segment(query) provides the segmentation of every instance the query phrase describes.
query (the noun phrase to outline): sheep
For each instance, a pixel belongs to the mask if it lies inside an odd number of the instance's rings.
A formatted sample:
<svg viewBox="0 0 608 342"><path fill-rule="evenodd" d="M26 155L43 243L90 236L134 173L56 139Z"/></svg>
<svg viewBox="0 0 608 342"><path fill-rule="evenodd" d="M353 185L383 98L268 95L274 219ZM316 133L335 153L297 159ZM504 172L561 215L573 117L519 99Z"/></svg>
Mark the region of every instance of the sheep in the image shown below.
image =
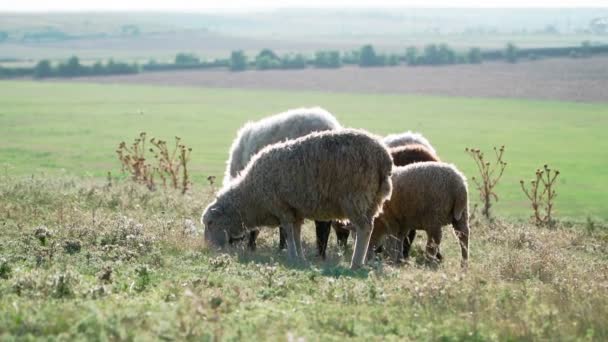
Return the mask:
<svg viewBox="0 0 608 342"><path fill-rule="evenodd" d="M410 144L408 145L388 148L395 166L405 166L416 162L439 161L439 158L423 145L419 144ZM335 221L331 223L337 235L338 245L344 247L346 246L349 234L348 222ZM406 240L405 238L403 249L405 258L409 253L410 246L416 236L416 230L411 230ZM326 245L327 241L323 243ZM381 247L377 250L380 251ZM327 234L322 236L327 236Z"/></svg>
<svg viewBox="0 0 608 342"><path fill-rule="evenodd" d="M222 189L216 198L204 211L201 220L205 228L204 238L209 244L221 247L231 240L241 238L248 230L264 226L282 226L286 237L289 260L303 259L301 240L301 227L304 219L328 220L337 219L348 219L354 224L357 235L350 268L356 269L364 265L374 217L378 214L383 202L390 197L392 186L391 182L392 160L386 147L380 140L361 130L345 129L344 130L316 132L296 139L268 146L255 155L240 175L227 187Z"/></svg>
<svg viewBox="0 0 608 342"><path fill-rule="evenodd" d="M374 220L374 226L369 246L370 251L380 243L381 238L387 234L390 238L385 238L384 245L392 259L397 263L403 255L403 242L410 231L415 230L425 230L427 234L426 254L433 259L439 259L438 255L442 234L441 227L451 223L461 245L462 265L466 267L469 251L468 194L466 177L452 165L440 162L423 162L395 168L392 176L393 190L390 200L385 202L381 214Z"/></svg>
<svg viewBox="0 0 608 342"><path fill-rule="evenodd" d="M407 132L395 134L390 134L386 136L383 140L385 144L389 147L395 147L404 146L412 144L419 144L425 146L433 155L437 155L436 151L430 143L422 134L415 132L407 131Z"/></svg>
<svg viewBox="0 0 608 342"><path fill-rule="evenodd" d="M285 112L270 116L256 122L249 122L240 129L231 147L222 186L227 187L238 175L244 169L251 158L264 147L279 142L300 137L316 131L334 130L342 128L336 118L325 109L319 107L291 109ZM329 233L330 222L315 221L318 236ZM249 236L249 248L255 251L257 237L260 231L252 230ZM280 229L279 249L285 249L285 239ZM325 246L319 244L318 248L320 256L325 257Z"/></svg>

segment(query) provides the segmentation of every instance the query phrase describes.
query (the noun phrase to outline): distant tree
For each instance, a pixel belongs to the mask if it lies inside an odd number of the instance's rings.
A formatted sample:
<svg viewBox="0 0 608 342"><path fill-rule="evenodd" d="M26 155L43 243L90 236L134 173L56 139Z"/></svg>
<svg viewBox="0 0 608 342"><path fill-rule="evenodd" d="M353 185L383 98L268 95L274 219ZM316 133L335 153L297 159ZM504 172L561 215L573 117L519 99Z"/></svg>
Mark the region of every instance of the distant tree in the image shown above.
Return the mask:
<svg viewBox="0 0 608 342"><path fill-rule="evenodd" d="M353 51L347 52L342 56L341 61L344 64L357 64L357 66L360 62L360 50L355 50Z"/></svg>
<svg viewBox="0 0 608 342"><path fill-rule="evenodd" d="M359 65L363 67L373 66L377 65L377 57L374 49L373 46L368 44L363 46L360 51L360 58Z"/></svg>
<svg viewBox="0 0 608 342"><path fill-rule="evenodd" d="M281 61L278 59L274 59L269 56L265 55L264 56L260 56L256 57L256 69L261 70L277 69L281 67Z"/></svg>
<svg viewBox="0 0 608 342"><path fill-rule="evenodd" d="M481 50L480 48L475 47L473 48L472 48L468 51L467 56L468 63L474 64L478 64L482 63L482 59Z"/></svg>
<svg viewBox="0 0 608 342"><path fill-rule="evenodd" d="M434 44L430 44L425 47L424 60L424 64L425 64L435 65L440 64L441 57L440 59L439 48Z"/></svg>
<svg viewBox="0 0 608 342"><path fill-rule="evenodd" d="M84 74L85 69L80 63L78 57L72 56L66 63L62 63L58 65L57 72L58 76L63 77L72 77L79 76Z"/></svg>
<svg viewBox="0 0 608 342"><path fill-rule="evenodd" d="M337 68L341 67L342 63L339 51L318 51L315 53L314 66L320 68Z"/></svg>
<svg viewBox="0 0 608 342"><path fill-rule="evenodd" d="M258 55L257 54L256 59L259 58L267 57L267 58L276 60L280 60L280 59L277 54L272 51L271 49L265 48L266 49L262 49Z"/></svg>
<svg viewBox="0 0 608 342"><path fill-rule="evenodd" d="M456 55L455 51L450 48L447 44L440 44L438 50L439 63L437 64L454 64L456 61Z"/></svg>
<svg viewBox="0 0 608 342"><path fill-rule="evenodd" d="M302 69L306 68L307 64L307 61L305 56L301 54L297 54L294 56L290 55L286 55L281 58L281 67L284 69Z"/></svg>
<svg viewBox="0 0 608 342"><path fill-rule="evenodd" d="M3 41L7 41L9 36L7 32L1 31L0 32L0 43L5 42Z"/></svg>
<svg viewBox="0 0 608 342"><path fill-rule="evenodd" d="M590 41L584 41L581 43L580 54L583 57L587 57L591 55L591 45Z"/></svg>
<svg viewBox="0 0 608 342"><path fill-rule="evenodd" d="M508 43L505 49L504 55L506 60L510 63L516 63L518 59L518 50L516 46L512 43Z"/></svg>
<svg viewBox="0 0 608 342"><path fill-rule="evenodd" d="M388 65L389 56L382 54L377 54L375 60L374 65L377 66L384 66Z"/></svg>
<svg viewBox="0 0 608 342"><path fill-rule="evenodd" d="M191 53L178 53L175 58L175 64L182 65L193 65L198 64L200 63L200 59L195 55Z"/></svg>
<svg viewBox="0 0 608 342"><path fill-rule="evenodd" d="M246 70L247 68L247 58L245 54L242 50L237 50L239 51L232 51L230 61L230 70L235 71L239 71Z"/></svg>
<svg viewBox="0 0 608 342"><path fill-rule="evenodd" d="M43 78L50 77L53 75L53 71L49 60L43 60L39 61L34 69L34 77L39 78Z"/></svg>
<svg viewBox="0 0 608 342"><path fill-rule="evenodd" d="M390 66L395 66L399 65L400 60L399 56L395 54L390 54L387 59L387 63L386 64Z"/></svg>
<svg viewBox="0 0 608 342"><path fill-rule="evenodd" d="M101 75L105 74L106 71L104 66L102 62L98 61L93 65L92 70L92 74L97 75Z"/></svg>
<svg viewBox="0 0 608 342"><path fill-rule="evenodd" d="M268 49L262 49L256 57L255 62L256 60L256 69L263 70L272 69L276 69L281 67L281 60L272 50Z"/></svg>
<svg viewBox="0 0 608 342"><path fill-rule="evenodd" d="M406 49L405 57L406 61L409 65L416 65L416 61L418 54L417 48L413 46L411 46Z"/></svg>

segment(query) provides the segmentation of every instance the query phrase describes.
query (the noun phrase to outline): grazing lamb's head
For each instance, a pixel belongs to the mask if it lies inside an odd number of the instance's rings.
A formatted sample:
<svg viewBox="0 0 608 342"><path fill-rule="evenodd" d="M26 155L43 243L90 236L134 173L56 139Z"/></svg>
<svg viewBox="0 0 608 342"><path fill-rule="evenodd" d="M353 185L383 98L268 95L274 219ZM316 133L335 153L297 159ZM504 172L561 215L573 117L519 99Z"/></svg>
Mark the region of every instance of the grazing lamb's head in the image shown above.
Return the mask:
<svg viewBox="0 0 608 342"><path fill-rule="evenodd" d="M205 228L204 237L207 242L216 247L223 247L226 243L241 239L245 236L246 232L241 221L237 211L228 203L218 198L206 208L202 216L201 221Z"/></svg>

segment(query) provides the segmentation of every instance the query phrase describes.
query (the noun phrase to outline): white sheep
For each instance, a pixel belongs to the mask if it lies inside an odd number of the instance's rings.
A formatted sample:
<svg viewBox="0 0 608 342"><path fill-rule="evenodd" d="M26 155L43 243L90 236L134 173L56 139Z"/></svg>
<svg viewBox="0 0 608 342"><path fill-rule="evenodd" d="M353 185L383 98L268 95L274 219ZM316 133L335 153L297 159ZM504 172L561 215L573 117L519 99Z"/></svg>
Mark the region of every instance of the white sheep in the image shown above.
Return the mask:
<svg viewBox="0 0 608 342"><path fill-rule="evenodd" d="M409 131L395 134L390 134L385 137L383 141L389 147L396 147L403 146L411 144L419 144L425 146L433 155L437 155L436 151L427 139L420 133Z"/></svg>
<svg viewBox="0 0 608 342"><path fill-rule="evenodd" d="M239 174L245 168L251 157L265 147L280 142L301 137L313 132L339 129L342 128L335 117L325 109L318 107L311 108L298 108L270 116L256 122L248 122L239 130L230 150L223 182L224 187L228 186ZM318 238L318 247L319 253L324 259L326 246L319 243L328 239L323 239L329 232L330 222L320 221L315 221ZM250 232L248 245L253 251L256 247L256 241L259 231L254 229ZM285 249L285 239L281 229L280 231L279 248Z"/></svg>
<svg viewBox="0 0 608 342"><path fill-rule="evenodd" d="M344 130L318 132L293 140L268 146L254 156L242 173L229 186L222 189L215 200L205 210L201 219L205 227L205 239L213 245L222 246L231 240L243 237L249 230L264 226L282 226L286 235L288 253L291 260L303 259L301 240L301 227L304 219L326 220L347 219L353 223L358 236L351 262L351 268L356 269L364 264L374 217L378 214L384 201L390 197L392 187L391 182L392 160L386 146L378 139L361 130L344 129Z"/></svg>

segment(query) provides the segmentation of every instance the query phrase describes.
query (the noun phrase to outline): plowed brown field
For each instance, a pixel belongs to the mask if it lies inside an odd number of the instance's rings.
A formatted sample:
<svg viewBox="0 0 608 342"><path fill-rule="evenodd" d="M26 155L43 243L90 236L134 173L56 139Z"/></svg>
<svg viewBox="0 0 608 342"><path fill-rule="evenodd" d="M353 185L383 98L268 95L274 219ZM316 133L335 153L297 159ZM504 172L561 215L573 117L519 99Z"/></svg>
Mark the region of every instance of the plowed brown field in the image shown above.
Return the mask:
<svg viewBox="0 0 608 342"><path fill-rule="evenodd" d="M497 62L486 63L479 65L460 65L433 67L413 67L405 66L378 68L347 67L329 70L321 69L232 72L224 70L180 71L149 73L121 76L79 78L78 81L101 83L125 83L182 86L258 89L303 90L331 92L417 94L475 97L497 97L590 102L608 102L608 55L584 59L557 58L532 61L522 61L516 64Z"/></svg>

